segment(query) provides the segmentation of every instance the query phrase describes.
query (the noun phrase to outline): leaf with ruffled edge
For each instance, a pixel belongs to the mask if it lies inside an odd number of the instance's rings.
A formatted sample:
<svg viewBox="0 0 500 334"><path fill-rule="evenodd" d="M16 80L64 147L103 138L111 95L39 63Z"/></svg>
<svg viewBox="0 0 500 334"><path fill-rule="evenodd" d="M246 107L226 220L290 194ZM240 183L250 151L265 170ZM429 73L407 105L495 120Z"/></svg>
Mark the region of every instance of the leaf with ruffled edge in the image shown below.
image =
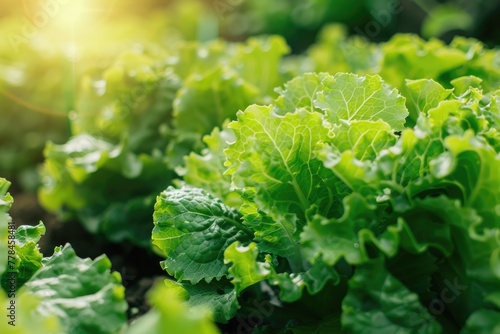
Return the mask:
<svg viewBox="0 0 500 334"><path fill-rule="evenodd" d="M218 199L200 189L189 187L184 187L180 189L170 187L158 196L153 217L155 225L152 234L152 241L158 252L166 258L161 264L163 269L180 281L185 280L195 284L203 280L210 282L214 279L219 280L223 277L227 276L228 268L224 263L224 252L234 241L249 242L253 236L252 231L244 225L238 211L224 204Z"/></svg>

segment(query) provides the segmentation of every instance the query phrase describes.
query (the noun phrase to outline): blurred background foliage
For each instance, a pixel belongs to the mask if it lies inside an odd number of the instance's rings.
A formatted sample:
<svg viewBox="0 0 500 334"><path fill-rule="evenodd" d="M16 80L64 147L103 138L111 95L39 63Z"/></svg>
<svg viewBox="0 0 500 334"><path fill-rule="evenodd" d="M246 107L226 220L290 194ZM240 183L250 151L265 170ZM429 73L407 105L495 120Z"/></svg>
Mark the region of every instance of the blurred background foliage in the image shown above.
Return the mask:
<svg viewBox="0 0 500 334"><path fill-rule="evenodd" d="M416 33L425 38L437 37L449 42L456 35L474 37L493 47L500 45L500 27L496 21L500 15L500 2L496 0L311 0L177 0L144 0L139 2L130 0L21 0L0 2L0 175L10 179L27 191L34 191L39 183L36 167L43 159L43 148L48 140L58 143L66 142L72 132L70 119L78 98L81 79L86 74L106 68L124 51L136 48L147 48L149 53L160 54L162 49L180 40L205 41L221 38L231 41L241 41L250 36L264 34L278 34L283 36L295 54L303 52L315 41L321 28L332 22L344 23L350 35L359 35L376 42L385 41L398 32Z"/></svg>

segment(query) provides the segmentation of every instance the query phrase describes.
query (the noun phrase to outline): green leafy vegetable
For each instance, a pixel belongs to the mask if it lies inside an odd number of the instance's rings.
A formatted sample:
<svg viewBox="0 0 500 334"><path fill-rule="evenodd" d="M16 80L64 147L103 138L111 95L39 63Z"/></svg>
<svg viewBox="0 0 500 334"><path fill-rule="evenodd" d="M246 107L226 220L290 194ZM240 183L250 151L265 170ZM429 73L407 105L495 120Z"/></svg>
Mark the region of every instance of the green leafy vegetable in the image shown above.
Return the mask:
<svg viewBox="0 0 500 334"><path fill-rule="evenodd" d="M16 297L15 306L12 307L12 298L8 298L8 295L2 290L0 290L0 304L2 308L10 313L9 307L15 309L15 315L9 318L10 314L0 323L0 329L2 333L23 334L28 334L40 332L51 334L59 334L65 332L64 328L61 324L57 314L41 312L39 308L41 304L41 299L38 297L28 293L19 293Z"/></svg>
<svg viewBox="0 0 500 334"><path fill-rule="evenodd" d="M500 197L498 139L491 129L498 129L498 106L495 92L483 91L473 77L463 77L452 82L459 88L446 88L434 79L413 79L403 83L407 100L376 75L363 77L352 74L306 73L280 87L274 104L264 106L252 105L237 114L237 119L206 138L207 148L186 158L185 181L204 190L184 185L178 189L169 188L156 200L153 242L159 245L166 260L161 265L179 281L168 283L169 288L185 296L189 305L205 305L213 310L217 322L239 324L244 317L260 316L259 329L263 332L298 332L312 328L361 332L439 333L463 329L479 330L481 318L491 327L497 326L496 310L487 304L500 287L499 257L500 251ZM257 312L254 304L271 303L274 312ZM193 171L204 162L208 162L202 173ZM199 264L202 258L209 267ZM214 257L205 256L209 250Z"/></svg>
<svg viewBox="0 0 500 334"><path fill-rule="evenodd" d="M356 272L349 282L349 291L342 304L342 315L341 322L344 329L357 333L371 332L378 333L396 332L405 333L440 333L440 326L434 319L427 322L421 322L419 317L431 318L426 309L420 304L418 296L410 291L402 284L383 268L382 261L373 260L373 262L357 268Z"/></svg>
<svg viewBox="0 0 500 334"><path fill-rule="evenodd" d="M3 178L0 178L0 253L0 275L3 274L6 268L8 260L8 241L8 237L10 232L9 225L12 225L12 219L8 213L8 212L12 205L13 199L8 192L10 186L10 182Z"/></svg>
<svg viewBox="0 0 500 334"><path fill-rule="evenodd" d="M27 334L41 331L45 333L119 333L124 329L126 322L125 288L121 283L121 276L116 272L110 272L111 264L105 254L93 260L79 258L69 243L63 247L56 247L52 256L44 258L40 251L38 243L45 230L45 225L41 222L35 226L20 226L14 230L10 227L8 239L1 241L0 246L10 250L8 261L2 269L2 289L0 289L0 303L8 310L8 321L2 321L0 329L7 333ZM4 195L1 209L2 219L10 220L7 212L13 200L6 192L11 184L4 179L0 179L0 190Z"/></svg>
<svg viewBox="0 0 500 334"><path fill-rule="evenodd" d="M175 171L183 168L185 155L200 153L205 148L202 137L211 133L214 127L221 126L228 120L234 120L238 111L253 103L263 103L275 95L273 89L289 76L281 71L281 58L290 51L283 38L276 36L249 39L243 43L230 43L219 41L200 43L180 41L164 48L150 48L136 49L120 54L110 66L101 70L89 71L83 79L76 110L71 116L70 122L75 135L62 145L48 143L44 152L45 162L42 172L42 184L39 196L44 207L64 218L77 217L91 233L103 234L113 242L131 242L143 247L149 247L150 221L156 195L175 179ZM237 195L230 198L238 202Z"/></svg>
<svg viewBox="0 0 500 334"><path fill-rule="evenodd" d="M160 334L168 332L191 334L215 334L220 332L210 320L210 312L205 308L189 308L185 306L174 292L163 285L159 284L148 293L149 302L153 305L153 310L149 311L148 313L132 323L125 333L130 334L141 334L145 333L156 334Z"/></svg>
<svg viewBox="0 0 500 334"><path fill-rule="evenodd" d="M223 252L233 241L248 241L252 236L251 231L242 224L240 215L236 210L226 206L217 199L199 189L193 188L186 188L179 190L171 188L159 195L154 212L155 227L153 231L153 244L168 259L162 263L162 267L179 280L189 280L194 285L204 278L208 283L213 279L219 280L227 273L227 269L223 262Z"/></svg>
<svg viewBox="0 0 500 334"><path fill-rule="evenodd" d="M71 246L67 245L63 247L56 248L53 255L43 260L43 267L39 269L23 287L26 292L41 299L41 303L38 307L43 314L56 314L66 332L79 333L117 333L124 325L126 321L125 312L127 307L124 297L124 288L121 284L121 278L118 273L110 273L111 263L105 255L94 260L78 258Z"/></svg>
<svg viewBox="0 0 500 334"><path fill-rule="evenodd" d="M45 234L45 227L41 221L37 226L21 226L16 229L14 235L13 235L15 239L9 239L9 241L15 240L15 244L13 248L9 247L10 250L15 250L10 258L9 256L8 276L16 275L16 287L20 288L26 281L30 279L37 270L42 267L42 261L43 255L39 249L38 243L43 234ZM5 275L0 277L2 278L2 286L5 291L8 291L10 283Z"/></svg>

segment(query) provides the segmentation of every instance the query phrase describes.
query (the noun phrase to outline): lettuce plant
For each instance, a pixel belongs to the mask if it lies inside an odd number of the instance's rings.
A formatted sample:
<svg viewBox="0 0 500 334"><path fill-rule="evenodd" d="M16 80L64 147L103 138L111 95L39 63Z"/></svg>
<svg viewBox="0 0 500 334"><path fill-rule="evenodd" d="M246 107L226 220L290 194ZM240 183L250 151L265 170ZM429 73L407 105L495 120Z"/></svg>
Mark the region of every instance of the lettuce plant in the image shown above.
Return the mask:
<svg viewBox="0 0 500 334"><path fill-rule="evenodd" d="M339 26L326 27L318 40L305 54L284 57L290 50L281 37L254 38L242 43L215 41L202 43L179 41L165 46L136 48L122 54L108 67L89 72L82 81L76 108L70 120L74 135L64 144L47 143L44 154L45 160L39 197L43 206L63 218L78 218L89 232L103 235L113 242L131 242L142 247L150 247L150 222L156 195L168 185L174 185L179 177L194 185L206 179L203 173L220 174L219 161L223 151L212 148L220 144L217 134L206 142L201 139L236 117L236 113L252 104L269 104L277 96L273 89L295 76L310 72L351 72L361 75L379 75L404 97L408 115L398 114L399 125L414 127L426 102L419 97L419 89L433 89L434 82L442 87L433 98L434 102L447 98L449 91L459 84L464 93L471 85L490 92L500 85L499 51L488 48L476 40L458 37L449 45L437 40L425 41L414 35L398 34L386 43L373 44L358 38L347 38L345 29ZM217 196L230 196L235 203L241 201L226 187L208 180ZM281 97L287 109L303 105L290 96L298 87L289 87L288 99ZM213 153L196 162L195 156L185 161L183 157L190 154L199 155L206 147ZM307 96L312 95L319 84L312 79L304 88ZM317 106L335 103L318 97ZM223 128L219 135L227 137L232 135ZM417 80L414 84L407 84L406 79ZM196 165L198 168L187 168L186 164ZM433 79L426 84L419 79ZM392 102L401 106L402 99ZM493 131L486 138L497 136ZM401 126L392 129L403 130Z"/></svg>
<svg viewBox="0 0 500 334"><path fill-rule="evenodd" d="M448 89L432 79L405 80L406 98L376 75L307 73L290 81L277 91L279 95L270 105L252 105L237 113L237 119L205 138L207 149L201 154L193 153L186 158L186 183L178 188L168 187L156 200L152 240L157 252L166 258L161 265L176 280L166 280L167 287L184 296L188 306L210 306L218 323L243 324L260 332L308 332L320 328L330 331L400 333L484 332L500 325L500 306L498 295L500 284L500 202L499 107L500 91L492 90L477 77L467 76L454 79Z"/></svg>
<svg viewBox="0 0 500 334"><path fill-rule="evenodd" d="M42 222L35 226L21 226L15 229L11 219L7 212L13 200L7 191L11 183L0 177L0 208L2 231L9 231L8 235L0 241L0 247L5 250L1 255L0 280L1 278L0 303L5 310L15 309L13 317L0 323L1 333L14 333L25 334L38 332L49 333L117 333L126 327L126 313L125 290L121 282L121 275L116 272L110 272L111 261L104 255L93 260L79 258L69 243L60 247L56 247L52 256L44 257L39 249L38 242L45 232L45 228Z"/></svg>
<svg viewBox="0 0 500 334"><path fill-rule="evenodd" d="M69 244L55 248L52 256L44 257L37 244L45 232L45 227L42 222L35 226L20 226L15 229L8 211L14 200L7 191L11 183L0 177L0 226L2 232L7 232L0 241L0 248L3 252L0 257L0 304L7 317L0 322L0 333L29 334L35 333L58 334L74 333L85 334L96 333L104 334L163 333L170 331L189 334L210 333L219 333L218 329L211 319L211 311L205 307L188 310L179 297L162 284L157 286L148 293L152 308L148 313L127 325L125 291L119 272L110 272L111 263L105 254L93 260L79 258Z"/></svg>
<svg viewBox="0 0 500 334"><path fill-rule="evenodd" d="M225 120L234 118L236 111L252 103L263 103L271 99L274 87L282 83L289 75L280 71L280 60L289 50L282 38L276 37L250 39L244 43L229 43L218 41L207 43L182 42L164 50L134 50L120 55L113 64L101 72L91 73L84 78L76 112L71 122L75 136L60 145L49 142L44 151L46 160L42 172L43 185L39 192L40 201L45 208L65 218L78 218L88 231L105 236L113 242L130 242L143 247L149 247L152 214L156 195L175 179L174 169L183 163L183 155L203 148L202 136L210 133L215 126L220 126Z"/></svg>

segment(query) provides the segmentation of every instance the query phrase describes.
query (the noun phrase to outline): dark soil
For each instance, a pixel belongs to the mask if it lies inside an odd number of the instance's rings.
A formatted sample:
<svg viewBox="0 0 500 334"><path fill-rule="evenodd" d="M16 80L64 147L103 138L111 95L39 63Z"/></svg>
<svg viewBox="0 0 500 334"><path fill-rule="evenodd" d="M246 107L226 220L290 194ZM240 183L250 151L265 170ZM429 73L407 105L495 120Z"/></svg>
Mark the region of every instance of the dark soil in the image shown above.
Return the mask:
<svg viewBox="0 0 500 334"><path fill-rule="evenodd" d="M146 293L152 286L155 281L166 277L166 273L161 268L159 263L162 259L150 251L128 244L114 244L93 235L88 232L76 221L61 222L56 216L47 212L39 205L35 194L17 192L16 189L11 189L11 193L14 198L14 205L9 212L17 226L24 225L35 225L42 220L46 228L46 233L40 241L40 248L44 256L51 256L55 247L70 243L79 257L84 258L88 257L93 259L105 253L112 262L112 270L120 272L126 291L126 299L129 305L128 316L131 320L145 313L151 307L145 302Z"/></svg>

